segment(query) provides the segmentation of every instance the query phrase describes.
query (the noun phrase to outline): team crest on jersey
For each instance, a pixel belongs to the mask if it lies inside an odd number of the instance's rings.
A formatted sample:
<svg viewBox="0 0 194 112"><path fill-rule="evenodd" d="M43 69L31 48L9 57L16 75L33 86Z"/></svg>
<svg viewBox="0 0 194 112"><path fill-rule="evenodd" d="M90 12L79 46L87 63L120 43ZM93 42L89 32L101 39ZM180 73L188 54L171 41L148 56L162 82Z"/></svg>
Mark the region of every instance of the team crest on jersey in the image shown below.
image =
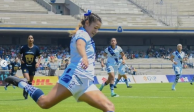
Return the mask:
<svg viewBox="0 0 194 112"><path fill-rule="evenodd" d="M33 63L34 55L25 55L26 60L27 64L32 64Z"/></svg>

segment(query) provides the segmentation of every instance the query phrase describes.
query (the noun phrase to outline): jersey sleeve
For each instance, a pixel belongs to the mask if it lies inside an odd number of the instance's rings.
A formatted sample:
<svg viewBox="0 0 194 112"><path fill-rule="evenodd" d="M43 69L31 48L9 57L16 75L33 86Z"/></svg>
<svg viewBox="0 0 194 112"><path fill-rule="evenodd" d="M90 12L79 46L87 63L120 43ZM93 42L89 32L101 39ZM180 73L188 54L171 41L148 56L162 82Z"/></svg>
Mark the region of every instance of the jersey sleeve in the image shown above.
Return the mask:
<svg viewBox="0 0 194 112"><path fill-rule="evenodd" d="M175 52L173 52L172 55L173 56L175 57Z"/></svg>
<svg viewBox="0 0 194 112"><path fill-rule="evenodd" d="M123 50L119 45L119 51L120 53L124 51Z"/></svg>
<svg viewBox="0 0 194 112"><path fill-rule="evenodd" d="M104 51L104 53L108 54L108 49L107 47Z"/></svg>
<svg viewBox="0 0 194 112"><path fill-rule="evenodd" d="M89 35L85 32L83 31L81 31L77 34L76 34L75 38L76 36L76 41L80 39L81 39L86 43L88 43L91 39Z"/></svg>
<svg viewBox="0 0 194 112"><path fill-rule="evenodd" d="M20 49L19 53L22 54L23 54L23 50L24 46L23 45Z"/></svg>

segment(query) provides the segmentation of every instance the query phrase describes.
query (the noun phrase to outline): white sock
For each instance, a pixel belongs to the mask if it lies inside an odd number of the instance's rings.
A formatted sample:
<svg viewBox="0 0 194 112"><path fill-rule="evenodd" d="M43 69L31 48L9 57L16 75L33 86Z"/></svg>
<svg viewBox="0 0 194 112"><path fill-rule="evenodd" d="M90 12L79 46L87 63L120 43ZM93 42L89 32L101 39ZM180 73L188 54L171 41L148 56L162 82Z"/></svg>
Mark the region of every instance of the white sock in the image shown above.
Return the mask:
<svg viewBox="0 0 194 112"><path fill-rule="evenodd" d="M20 83L19 81L18 87L22 89L24 89L24 87L28 85L26 82L21 81Z"/></svg>

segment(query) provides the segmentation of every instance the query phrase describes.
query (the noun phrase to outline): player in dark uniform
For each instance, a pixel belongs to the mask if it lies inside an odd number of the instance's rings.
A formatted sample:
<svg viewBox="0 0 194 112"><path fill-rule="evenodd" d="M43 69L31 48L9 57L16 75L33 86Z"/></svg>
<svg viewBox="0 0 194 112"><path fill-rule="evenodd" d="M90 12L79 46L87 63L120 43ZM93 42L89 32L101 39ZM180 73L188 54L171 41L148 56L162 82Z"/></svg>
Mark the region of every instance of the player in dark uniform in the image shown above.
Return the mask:
<svg viewBox="0 0 194 112"><path fill-rule="evenodd" d="M26 78L27 79L29 84L32 85L32 82L35 74L36 68L38 68L41 61L40 54L40 52L39 47L33 44L34 43L34 39L32 35L29 35L28 40L28 44L21 47L19 56L21 63L21 67L24 78ZM26 100L28 96L28 93L24 91L23 90L23 95ZM38 61L37 64L35 60L37 56L38 57ZM21 59L21 55L22 53L22 57Z"/></svg>
<svg viewBox="0 0 194 112"><path fill-rule="evenodd" d="M18 58L16 57L14 62L12 62L8 65L8 69L11 71L11 75L14 76L18 77L16 75L17 70L19 70L21 66L19 62L18 63ZM5 90L7 90L7 87L11 84L7 83L5 87L4 86ZM15 86L12 87L15 89Z"/></svg>

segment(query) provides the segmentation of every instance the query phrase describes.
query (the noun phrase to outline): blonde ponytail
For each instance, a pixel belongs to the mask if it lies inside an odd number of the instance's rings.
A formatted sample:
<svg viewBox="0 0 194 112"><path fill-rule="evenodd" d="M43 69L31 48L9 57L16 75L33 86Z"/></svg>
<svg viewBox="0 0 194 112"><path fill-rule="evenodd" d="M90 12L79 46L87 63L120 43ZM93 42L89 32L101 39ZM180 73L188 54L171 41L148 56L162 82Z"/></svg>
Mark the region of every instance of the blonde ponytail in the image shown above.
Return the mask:
<svg viewBox="0 0 194 112"><path fill-rule="evenodd" d="M83 27L82 23L79 23L77 27L76 26L75 30L71 31L69 31L69 36L71 37L76 34L76 32L81 28L79 27Z"/></svg>

